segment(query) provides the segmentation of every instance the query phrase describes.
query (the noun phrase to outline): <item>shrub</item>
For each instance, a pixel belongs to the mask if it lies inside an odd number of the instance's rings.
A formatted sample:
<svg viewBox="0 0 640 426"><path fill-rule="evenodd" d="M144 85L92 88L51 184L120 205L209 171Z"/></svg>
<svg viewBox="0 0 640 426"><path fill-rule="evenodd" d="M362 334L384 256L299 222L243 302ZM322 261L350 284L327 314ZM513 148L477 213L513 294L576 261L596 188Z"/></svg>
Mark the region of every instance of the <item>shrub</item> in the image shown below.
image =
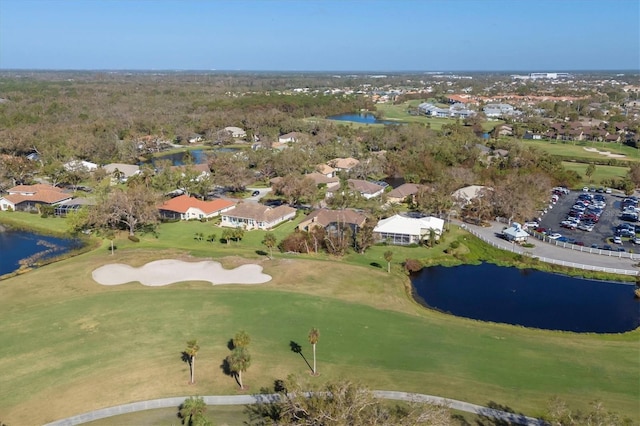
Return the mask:
<svg viewBox="0 0 640 426"><path fill-rule="evenodd" d="M423 267L422 263L419 260L415 259L406 259L404 263L405 270L410 273L416 272L422 269Z"/></svg>
<svg viewBox="0 0 640 426"><path fill-rule="evenodd" d="M452 249L456 249L460 246L460 242L456 240L454 241L452 241L449 247Z"/></svg>
<svg viewBox="0 0 640 426"><path fill-rule="evenodd" d="M140 240L137 236L133 235L129 235L128 238L130 241L135 242L136 242L136 243L140 241Z"/></svg>

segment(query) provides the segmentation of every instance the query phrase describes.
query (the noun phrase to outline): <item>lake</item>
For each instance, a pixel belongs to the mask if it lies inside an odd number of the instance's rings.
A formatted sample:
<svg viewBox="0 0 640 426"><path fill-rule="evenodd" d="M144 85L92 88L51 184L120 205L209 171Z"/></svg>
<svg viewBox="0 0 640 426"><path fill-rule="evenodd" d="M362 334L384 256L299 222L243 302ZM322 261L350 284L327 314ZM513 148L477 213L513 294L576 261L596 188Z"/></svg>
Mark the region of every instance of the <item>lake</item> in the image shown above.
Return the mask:
<svg viewBox="0 0 640 426"><path fill-rule="evenodd" d="M7 229L5 232L0 231L0 276L6 274L16 271L20 268L20 261L29 258L33 261L39 261L53 258L59 256L82 246L82 242L76 239L61 238L49 236L45 236L30 232L13 230Z"/></svg>
<svg viewBox="0 0 640 426"><path fill-rule="evenodd" d="M577 332L616 333L634 330L640 326L640 301L634 298L635 285L630 284L581 279L529 269L520 270L514 267L503 267L485 263L480 265L467 265L452 267L440 266L425 268L412 276L415 299L424 306L462 317L534 328Z"/></svg>
<svg viewBox="0 0 640 426"><path fill-rule="evenodd" d="M347 121L368 124L378 124L395 125L400 124L399 122L386 120L380 120L376 118L373 114L369 113L355 113L351 114L344 114L326 117L330 120L343 121Z"/></svg>

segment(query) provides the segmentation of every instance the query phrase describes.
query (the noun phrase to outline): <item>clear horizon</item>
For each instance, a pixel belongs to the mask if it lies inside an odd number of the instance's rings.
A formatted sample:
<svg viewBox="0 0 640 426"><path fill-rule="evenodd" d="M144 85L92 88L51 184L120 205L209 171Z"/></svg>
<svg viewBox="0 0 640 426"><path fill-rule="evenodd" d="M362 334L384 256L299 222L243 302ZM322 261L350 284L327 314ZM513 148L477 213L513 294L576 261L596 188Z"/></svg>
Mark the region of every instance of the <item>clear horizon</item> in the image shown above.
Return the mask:
<svg viewBox="0 0 640 426"><path fill-rule="evenodd" d="M456 0L323 0L220 0L208 1L186 0L112 0L75 1L71 0L0 0L0 70L280 72L388 73L397 72L488 72L640 71L640 3L636 0Z"/></svg>

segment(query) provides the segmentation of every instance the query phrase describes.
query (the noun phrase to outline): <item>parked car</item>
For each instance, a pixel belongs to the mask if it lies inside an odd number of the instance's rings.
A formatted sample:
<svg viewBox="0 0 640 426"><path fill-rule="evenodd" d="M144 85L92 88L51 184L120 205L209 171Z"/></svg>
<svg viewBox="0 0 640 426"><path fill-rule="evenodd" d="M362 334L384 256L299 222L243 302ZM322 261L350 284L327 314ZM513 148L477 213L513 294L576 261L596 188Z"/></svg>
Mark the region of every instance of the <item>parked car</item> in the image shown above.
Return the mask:
<svg viewBox="0 0 640 426"><path fill-rule="evenodd" d="M603 250L607 250L611 251L612 249L612 247L610 245L606 244L602 247Z"/></svg>
<svg viewBox="0 0 640 426"><path fill-rule="evenodd" d="M254 197L260 195L260 191L256 190L252 192L251 196Z"/></svg>
<svg viewBox="0 0 640 426"><path fill-rule="evenodd" d="M635 237L634 239L633 237L632 243L635 244L640 244L640 237Z"/></svg>
<svg viewBox="0 0 640 426"><path fill-rule="evenodd" d="M557 233L553 233L547 236L551 239L557 240L555 239L557 239L563 236L561 235L563 234Z"/></svg>
<svg viewBox="0 0 640 426"><path fill-rule="evenodd" d="M620 236L614 236L613 239L613 243L618 244L623 244L622 240Z"/></svg>

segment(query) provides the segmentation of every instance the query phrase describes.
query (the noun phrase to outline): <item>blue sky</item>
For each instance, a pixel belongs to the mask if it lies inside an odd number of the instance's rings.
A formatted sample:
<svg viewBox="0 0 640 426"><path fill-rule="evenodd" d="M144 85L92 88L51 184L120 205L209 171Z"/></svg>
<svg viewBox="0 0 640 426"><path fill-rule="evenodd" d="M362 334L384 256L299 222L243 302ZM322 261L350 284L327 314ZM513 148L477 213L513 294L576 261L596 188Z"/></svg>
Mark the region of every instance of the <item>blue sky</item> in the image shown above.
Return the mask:
<svg viewBox="0 0 640 426"><path fill-rule="evenodd" d="M325 71L489 71L640 70L640 0L267 0L152 0L0 0L0 69L45 69L232 70Z"/></svg>

